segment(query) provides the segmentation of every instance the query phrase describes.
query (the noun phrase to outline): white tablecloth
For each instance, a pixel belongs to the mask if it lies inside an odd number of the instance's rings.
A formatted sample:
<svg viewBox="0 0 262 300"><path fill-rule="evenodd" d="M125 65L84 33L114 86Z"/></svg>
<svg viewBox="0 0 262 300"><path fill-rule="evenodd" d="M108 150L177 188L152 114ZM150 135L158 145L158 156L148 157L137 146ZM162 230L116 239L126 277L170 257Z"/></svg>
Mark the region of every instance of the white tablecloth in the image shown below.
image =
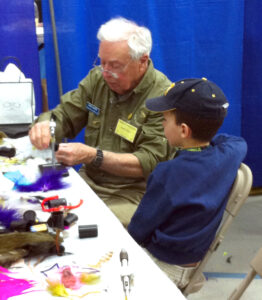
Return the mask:
<svg viewBox="0 0 262 300"><path fill-rule="evenodd" d="M112 258L103 264L101 271L101 279L99 287L105 292L101 293L88 295L83 299L125 299L122 284L120 277L121 271L121 265L119 257L121 249L125 249L128 253L129 257L129 270L133 273L134 279L130 297L127 299L135 299L139 300L146 299L154 300L164 299L181 300L185 298L174 284L158 267L148 256L143 250L130 236L120 222L77 173L74 169L70 169L70 176L63 179L71 185L66 189L55 191L50 191L44 194L47 197L57 195L61 198L66 198L68 203L74 205L78 203L81 198L84 201L82 206L71 212L78 215L78 219L77 223L67 230L64 239L65 252L73 254L62 256L51 256L33 268L33 263L28 268L22 269L17 269L18 273L26 275L29 270L35 279L42 276L40 272L57 263L61 266L68 264L75 263L80 266L90 264L94 264L102 257L111 251L113 252ZM40 204L29 204L25 201L21 201L20 197L28 195L26 194L11 192L9 202L11 206L21 207L25 210L33 208L37 212L37 216L40 220L49 219L50 213L41 211ZM98 224L98 237L80 239L78 235L78 225ZM9 299L40 299L61 299L61 298L51 296L47 291L39 290L20 296L16 296ZM31 194L39 194L41 193L37 192Z"/></svg>

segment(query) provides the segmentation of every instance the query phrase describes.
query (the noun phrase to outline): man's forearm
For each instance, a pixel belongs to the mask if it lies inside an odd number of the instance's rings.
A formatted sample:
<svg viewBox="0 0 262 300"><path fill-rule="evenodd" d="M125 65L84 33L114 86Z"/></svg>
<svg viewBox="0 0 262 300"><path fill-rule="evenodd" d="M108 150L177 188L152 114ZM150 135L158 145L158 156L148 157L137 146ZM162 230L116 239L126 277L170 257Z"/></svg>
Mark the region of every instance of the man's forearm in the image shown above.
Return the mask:
<svg viewBox="0 0 262 300"><path fill-rule="evenodd" d="M101 166L100 169L112 174L119 176L128 177L144 177L143 172L143 170L140 163L138 159L135 155L126 153L128 154L115 153L107 151L103 151L103 161Z"/></svg>
<svg viewBox="0 0 262 300"><path fill-rule="evenodd" d="M117 176L128 177L144 177L142 167L139 160L135 155L127 153L116 153L107 151L103 151L103 157L102 162L99 168L109 173ZM96 157L97 149L81 143L60 143L56 156L57 161L65 164L70 166L82 163L89 164L93 162Z"/></svg>

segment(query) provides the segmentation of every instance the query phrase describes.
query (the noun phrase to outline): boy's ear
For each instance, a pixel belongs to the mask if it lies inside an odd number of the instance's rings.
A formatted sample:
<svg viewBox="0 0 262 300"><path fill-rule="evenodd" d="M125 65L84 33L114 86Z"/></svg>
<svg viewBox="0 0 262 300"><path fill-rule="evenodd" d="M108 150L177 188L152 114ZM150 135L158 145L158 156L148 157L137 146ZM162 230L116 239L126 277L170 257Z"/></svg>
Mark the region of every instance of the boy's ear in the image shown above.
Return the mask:
<svg viewBox="0 0 262 300"><path fill-rule="evenodd" d="M192 130L191 129L187 124L183 123L181 125L181 137L184 138L191 138L192 134Z"/></svg>

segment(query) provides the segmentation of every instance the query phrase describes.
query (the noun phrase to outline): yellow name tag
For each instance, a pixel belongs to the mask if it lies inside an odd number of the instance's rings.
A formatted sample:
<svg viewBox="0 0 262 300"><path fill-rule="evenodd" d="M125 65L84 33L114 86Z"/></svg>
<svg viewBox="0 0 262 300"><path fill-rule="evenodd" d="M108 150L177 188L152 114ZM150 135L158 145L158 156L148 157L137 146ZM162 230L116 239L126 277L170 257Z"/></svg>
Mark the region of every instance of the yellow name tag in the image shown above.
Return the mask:
<svg viewBox="0 0 262 300"><path fill-rule="evenodd" d="M131 125L128 123L120 119L119 119L115 130L115 134L116 134L127 140L132 143L134 140L137 132L137 128L135 126Z"/></svg>

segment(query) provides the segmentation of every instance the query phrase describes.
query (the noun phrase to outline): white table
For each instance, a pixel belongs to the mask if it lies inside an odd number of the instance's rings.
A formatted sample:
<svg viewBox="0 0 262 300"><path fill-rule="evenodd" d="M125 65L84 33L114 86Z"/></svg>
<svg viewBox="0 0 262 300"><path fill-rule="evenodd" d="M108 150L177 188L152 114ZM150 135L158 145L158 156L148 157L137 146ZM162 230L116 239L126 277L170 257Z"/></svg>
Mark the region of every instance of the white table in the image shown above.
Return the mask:
<svg viewBox="0 0 262 300"><path fill-rule="evenodd" d="M59 257L55 255L45 260L33 269L34 279L40 276L40 270L44 270L56 263L60 265L69 264L74 261L81 265L94 264L103 256L110 251L114 252L112 258L102 266L100 286L108 291L103 293L87 295L84 299L125 299L122 284L120 277L121 271L121 265L119 257L120 252L123 248L128 252L129 258L129 267L134 276L134 282L129 299L135 299L139 300L146 299L154 300L164 299L181 300L185 298L175 285L159 268L143 250L132 238L119 221L101 200L81 178L74 169L69 169L70 176L64 179L72 185L68 188L54 192L50 191L44 194L47 197L57 195L65 198L74 205L78 203L80 199L84 200L83 205L71 212L78 215L78 219L77 224L73 225L67 232L68 236L64 238L65 251L73 254ZM48 218L50 214L46 212L42 212L39 204L22 204L20 199L21 193L11 192L10 203L16 206L23 206L23 210L31 209L33 207L40 219ZM98 236L93 238L88 238L80 239L78 236L78 225L98 224ZM10 299L28 300L33 299L65 299L51 296L47 291L38 291L29 293L24 295L12 297ZM25 269L24 274L29 270ZM22 269L18 269L21 274ZM39 192L35 192L34 194L39 194Z"/></svg>

